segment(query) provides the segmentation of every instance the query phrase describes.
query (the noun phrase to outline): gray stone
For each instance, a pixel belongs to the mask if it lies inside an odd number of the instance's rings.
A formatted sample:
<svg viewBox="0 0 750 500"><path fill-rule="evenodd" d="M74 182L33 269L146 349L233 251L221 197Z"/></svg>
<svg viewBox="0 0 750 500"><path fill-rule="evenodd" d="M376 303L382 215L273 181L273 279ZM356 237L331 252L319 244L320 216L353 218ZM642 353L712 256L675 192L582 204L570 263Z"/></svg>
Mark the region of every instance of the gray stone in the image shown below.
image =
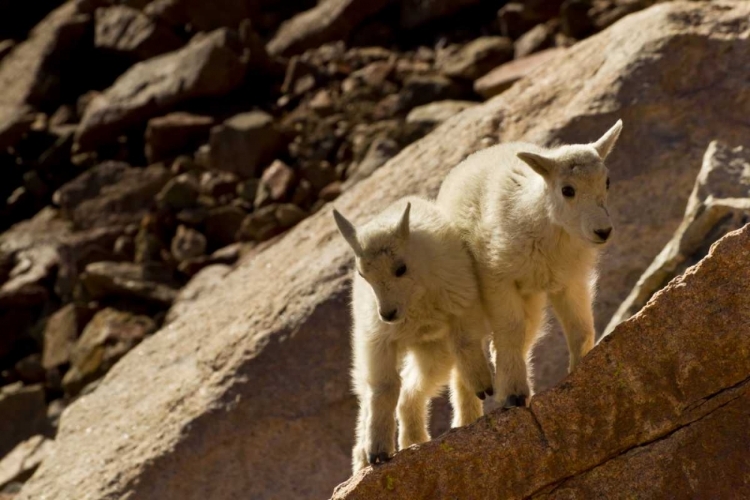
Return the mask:
<svg viewBox="0 0 750 500"><path fill-rule="evenodd" d="M604 335L611 333L621 322L625 321L644 307L654 294L671 280L704 257L715 242L726 234L750 222L750 149L746 146L731 147L722 142L712 141L705 153L700 171L687 204L683 220L670 240L641 276L628 296L622 303L605 329Z"/></svg>
<svg viewBox="0 0 750 500"><path fill-rule="evenodd" d="M513 42L507 37L487 36L478 38L462 46L454 47L449 47L438 53L436 67L440 72L449 77L474 81L496 67L512 59L514 54Z"/></svg>
<svg viewBox="0 0 750 500"><path fill-rule="evenodd" d="M165 306L169 306L176 296L178 286L169 270L156 263L146 263L142 264L123 262L110 262L105 261L89 264L80 278L85 289L90 298L94 300L110 297L118 297L141 300Z"/></svg>
<svg viewBox="0 0 750 500"><path fill-rule="evenodd" d="M180 48L185 42L167 26L161 24L136 9L123 5L114 5L96 9L95 22L95 46L100 49L125 55L133 60L145 60Z"/></svg>
<svg viewBox="0 0 750 500"><path fill-rule="evenodd" d="M231 172L243 178L252 177L257 177L260 168L272 160L282 146L281 136L274 122L273 117L263 111L252 111L234 116L211 130L210 141L211 168Z"/></svg>
<svg viewBox="0 0 750 500"><path fill-rule="evenodd" d="M92 149L115 138L125 130L144 123L150 118L164 114L181 104L195 99L226 94L241 84L246 72L246 63L242 56L242 50L234 33L226 29L221 29L196 37L182 49L138 63L117 79L113 85L92 100L86 109L75 138L83 150Z"/></svg>
<svg viewBox="0 0 750 500"><path fill-rule="evenodd" d="M77 395L85 385L97 379L107 372L118 360L150 334L156 330L156 326L153 320L149 317L106 308L96 314L84 329L71 354L71 367L63 379L63 386L67 394L71 396Z"/></svg>
<svg viewBox="0 0 750 500"><path fill-rule="evenodd" d="M34 472L45 458L50 454L53 444L51 440L44 436L40 435L36 435L20 443L9 453L4 457L0 457L0 491L13 482L25 482Z"/></svg>
<svg viewBox="0 0 750 500"><path fill-rule="evenodd" d="M0 457L7 454L21 442L38 434L46 434L49 430L46 415L46 410L44 390L42 385L24 386L20 382L0 388Z"/></svg>

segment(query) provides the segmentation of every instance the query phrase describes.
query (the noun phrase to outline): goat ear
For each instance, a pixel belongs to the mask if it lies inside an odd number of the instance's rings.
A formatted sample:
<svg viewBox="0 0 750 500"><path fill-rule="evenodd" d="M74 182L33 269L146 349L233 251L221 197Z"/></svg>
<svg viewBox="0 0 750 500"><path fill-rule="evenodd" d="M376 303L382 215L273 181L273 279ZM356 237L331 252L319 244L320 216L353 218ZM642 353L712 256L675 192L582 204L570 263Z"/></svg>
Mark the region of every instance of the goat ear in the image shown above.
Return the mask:
<svg viewBox="0 0 750 500"><path fill-rule="evenodd" d="M622 120L618 120L602 137L593 144L601 159L604 160L609 155L615 144L619 136L623 126Z"/></svg>
<svg viewBox="0 0 750 500"><path fill-rule="evenodd" d="M517 157L526 163L536 172L541 176L546 179L550 177L556 169L556 165L555 161L538 154L527 152L517 152Z"/></svg>
<svg viewBox="0 0 750 500"><path fill-rule="evenodd" d="M350 222L340 213L334 209L333 214L335 221L340 232L352 249L356 255L360 255L362 250L360 243L357 236L356 229L351 222Z"/></svg>
<svg viewBox="0 0 750 500"><path fill-rule="evenodd" d="M397 230L399 237L404 240L408 239L410 231L409 224L411 204L410 202L407 204L400 221Z"/></svg>

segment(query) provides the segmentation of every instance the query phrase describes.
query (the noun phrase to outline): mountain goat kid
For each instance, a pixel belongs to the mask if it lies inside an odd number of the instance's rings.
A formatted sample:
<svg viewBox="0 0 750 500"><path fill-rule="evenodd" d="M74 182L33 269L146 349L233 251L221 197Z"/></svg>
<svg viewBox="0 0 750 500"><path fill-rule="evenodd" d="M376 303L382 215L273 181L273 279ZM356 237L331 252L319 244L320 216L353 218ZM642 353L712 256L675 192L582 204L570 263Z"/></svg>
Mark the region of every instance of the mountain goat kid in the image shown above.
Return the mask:
<svg viewBox="0 0 750 500"><path fill-rule="evenodd" d="M367 465L387 461L395 450L396 410L399 422L398 441L400 449L430 440L427 425L429 402L450 380L454 427L471 423L482 415L481 399L492 394L492 375L481 342L489 334L481 307L473 264L456 228L434 203L411 196L394 204L358 230L337 211L333 212L338 228L355 253L357 271L353 279L353 365L352 374L354 390L359 399L360 406L353 457L353 472Z"/></svg>
<svg viewBox="0 0 750 500"><path fill-rule="evenodd" d="M604 161L611 151L622 129L623 122L619 121L595 143L564 146L548 149L525 143L507 143L487 148L470 156L452 170L443 183L437 201L460 228L476 264L483 306L492 331L495 355L495 398L506 407L524 406L531 395L527 374L527 356L536 339L548 299L562 326L569 348L569 371L594 347L594 324L591 304L596 275L597 254L610 237L613 229L607 206L609 179Z"/></svg>

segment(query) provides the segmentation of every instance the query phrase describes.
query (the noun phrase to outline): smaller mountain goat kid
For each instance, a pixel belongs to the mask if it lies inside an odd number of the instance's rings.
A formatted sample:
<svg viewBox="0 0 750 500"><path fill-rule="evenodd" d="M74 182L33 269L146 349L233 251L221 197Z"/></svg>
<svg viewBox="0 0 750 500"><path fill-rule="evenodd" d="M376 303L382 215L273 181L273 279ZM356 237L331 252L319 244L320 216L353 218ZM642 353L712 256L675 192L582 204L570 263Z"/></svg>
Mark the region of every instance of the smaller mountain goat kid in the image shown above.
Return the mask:
<svg viewBox="0 0 750 500"><path fill-rule="evenodd" d="M471 258L464 247L457 229L433 203L412 196L396 203L358 230L336 210L334 215L338 228L355 253L357 271L353 280L353 365L352 374L354 390L359 398L360 406L353 457L353 472L367 465L387 461L395 450L396 410L399 422L398 443L400 449L430 440L427 425L429 402L450 380L454 427L471 423L482 415L481 399L493 394L491 372L481 342L488 334L479 299L479 292Z"/></svg>
<svg viewBox="0 0 750 500"><path fill-rule="evenodd" d="M493 335L496 375L494 387L497 401L507 407L525 406L531 394L527 371L527 356L537 337L543 319L545 304L549 301L563 328L567 340L571 371L594 345L594 323L591 305L599 251L610 238L613 228L607 206L609 185L608 170L604 162L613 148L622 128L622 121L618 122L594 143L569 145L549 149L526 143L507 143L485 149L470 156L452 170L443 183L437 202L459 227L476 263L482 300Z"/></svg>

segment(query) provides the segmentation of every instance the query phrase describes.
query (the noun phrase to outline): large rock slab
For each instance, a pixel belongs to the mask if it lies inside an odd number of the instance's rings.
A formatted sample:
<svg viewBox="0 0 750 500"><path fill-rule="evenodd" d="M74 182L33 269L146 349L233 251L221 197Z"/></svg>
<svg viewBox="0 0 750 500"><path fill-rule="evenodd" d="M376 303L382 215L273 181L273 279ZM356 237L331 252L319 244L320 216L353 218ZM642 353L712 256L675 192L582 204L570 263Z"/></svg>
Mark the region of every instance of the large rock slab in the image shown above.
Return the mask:
<svg viewBox="0 0 750 500"><path fill-rule="evenodd" d="M122 55L134 60L145 60L180 48L183 44L183 40L168 27L149 17L138 10L124 5L115 5L98 9L95 16L95 46L103 50Z"/></svg>
<svg viewBox="0 0 750 500"><path fill-rule="evenodd" d="M624 491L642 498L742 498L750 494L750 450L746 442L750 411L750 296L746 293L750 278L750 224L714 244L707 258L668 285L635 317L619 327L588 355L564 384L532 399L530 407L494 413L472 425L399 454L388 465L363 470L333 494L335 500L369 499L384 496L413 500L440 498L556 498L575 499L620 497Z"/></svg>
<svg viewBox="0 0 750 500"><path fill-rule="evenodd" d="M161 164L155 164L145 168L134 168L123 162L106 161L83 173L57 190L53 196L53 201L58 204L64 214L79 228L124 226L131 223L138 223L151 207L154 198L171 178L170 172Z"/></svg>
<svg viewBox="0 0 750 500"><path fill-rule="evenodd" d="M319 498L329 495L334 485L348 477L356 406L349 384L349 282L351 255L326 208L300 223L271 246L240 263L217 288L197 299L192 307L132 351L112 369L96 391L75 402L62 417L55 456L45 461L19 497L24 500L38 497L81 498L131 497L140 499ZM611 158L611 209L619 234L601 260L600 294L594 313L600 330L680 222L705 147L718 136L733 145L750 134L746 119L750 110L750 70L744 62L750 57L750 4L736 2L684 3L674 2L637 13L569 49L554 67L541 67L501 96L456 115L335 200L337 206L359 223L404 194L435 195L447 171L467 155L496 141L527 140L542 143L591 141L621 116L626 127ZM551 333L539 347L535 364L537 390L548 387L564 377L568 355L561 335ZM651 379L639 394L625 396L624 414L645 396L669 401L671 376ZM707 384L724 385L725 379L699 378L686 380L681 387L698 395ZM620 408L607 399L608 406L586 415L601 419ZM591 461L598 460L606 443L592 443ZM583 401L597 401L608 394L586 393ZM644 364L654 354L641 342ZM579 428L586 423L565 421L565 429ZM536 426L529 414L522 410L527 426ZM704 373L693 363L686 372ZM665 413L662 424L674 416ZM577 410L578 395L570 408Z"/></svg>
<svg viewBox="0 0 750 500"><path fill-rule="evenodd" d="M19 382L0 388L0 458L9 452L21 442L37 434L46 433L50 430L47 422L44 389L41 385L24 386Z"/></svg>
<svg viewBox="0 0 750 500"><path fill-rule="evenodd" d="M40 464L49 454L53 445L52 441L41 435L36 435L19 444L8 454L0 459L0 490L3 490L10 482L22 482L29 478Z"/></svg>
<svg viewBox="0 0 750 500"><path fill-rule="evenodd" d="M322 0L317 6L296 16L282 24L273 38L268 42L267 49L269 54L286 56L301 52L321 45L327 42L338 40L346 40L355 28L370 16L378 12L394 0Z"/></svg>
<svg viewBox="0 0 750 500"><path fill-rule="evenodd" d="M61 77L73 75L65 75L66 66L71 66L76 61L72 54L84 43L91 26L91 16L79 10L78 2L70 1L53 11L32 30L28 39L17 46L5 57L0 62L0 88L4 89L0 95L0 104L16 105L29 104L35 106L55 106L61 95L63 82Z"/></svg>
<svg viewBox="0 0 750 500"><path fill-rule="evenodd" d="M721 142L712 141L707 150L693 190L688 201L684 219L671 239L640 278L631 292L615 313L605 330L604 335L610 333L620 323L630 317L643 307L653 294L667 284L667 282L703 257L713 243L725 234L742 226L750 220L750 148L741 146L731 147Z"/></svg>
<svg viewBox="0 0 750 500"><path fill-rule="evenodd" d="M189 44L180 50L147 60L133 66L103 93L94 98L86 110L76 134L76 140L83 149L93 148L113 138L132 127L142 124L151 118L172 110L177 105L197 98L222 95L236 88L243 80L246 70L246 62L242 56L242 49L235 33L226 29L220 29L208 34L196 36Z"/></svg>

